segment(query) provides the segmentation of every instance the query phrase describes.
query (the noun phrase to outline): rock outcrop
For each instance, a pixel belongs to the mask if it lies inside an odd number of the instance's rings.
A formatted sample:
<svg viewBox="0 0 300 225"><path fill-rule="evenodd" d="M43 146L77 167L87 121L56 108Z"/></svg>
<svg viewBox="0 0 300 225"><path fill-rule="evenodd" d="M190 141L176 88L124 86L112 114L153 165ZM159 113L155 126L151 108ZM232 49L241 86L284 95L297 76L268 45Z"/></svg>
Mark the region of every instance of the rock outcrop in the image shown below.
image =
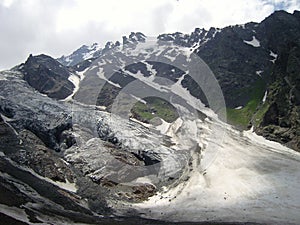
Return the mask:
<svg viewBox="0 0 300 225"><path fill-rule="evenodd" d="M21 65L18 69L24 74L24 78L30 85L43 94L45 94L52 98L57 99L63 99L72 94L73 90L75 87L73 83L68 79L71 74L71 71L51 57L45 55L41 55L35 56L30 55L25 63Z"/></svg>

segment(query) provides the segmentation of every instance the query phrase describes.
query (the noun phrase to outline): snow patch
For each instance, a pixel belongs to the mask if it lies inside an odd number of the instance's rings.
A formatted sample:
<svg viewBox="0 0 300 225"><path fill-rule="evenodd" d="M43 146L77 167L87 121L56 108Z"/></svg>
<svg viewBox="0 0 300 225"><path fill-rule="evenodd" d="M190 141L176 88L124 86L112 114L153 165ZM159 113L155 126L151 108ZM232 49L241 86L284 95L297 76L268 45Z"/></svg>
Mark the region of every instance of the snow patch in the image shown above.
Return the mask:
<svg viewBox="0 0 300 225"><path fill-rule="evenodd" d="M275 59L269 60L273 63L275 63L276 59L277 61L278 54L277 54L270 50L270 56L274 58Z"/></svg>
<svg viewBox="0 0 300 225"><path fill-rule="evenodd" d="M129 95L131 96L138 101L144 104L147 104L147 102L141 98L138 97L131 94Z"/></svg>
<svg viewBox="0 0 300 225"><path fill-rule="evenodd" d="M88 52L83 55L83 59L86 60L92 58L96 52L100 50L102 48L96 43L94 43L94 44L88 47L89 52Z"/></svg>
<svg viewBox="0 0 300 225"><path fill-rule="evenodd" d="M241 24L237 26L241 27L243 29L245 29L245 24Z"/></svg>
<svg viewBox="0 0 300 225"><path fill-rule="evenodd" d="M259 40L257 40L255 36L252 36L252 40L250 41L243 40L243 42L254 47L260 47L260 43Z"/></svg>
<svg viewBox="0 0 300 225"><path fill-rule="evenodd" d="M67 101L71 100L74 95L76 94L79 89L80 82L80 78L76 75L75 74L71 74L68 78L69 81L72 82L75 87L74 88L72 94L67 97L61 101Z"/></svg>
<svg viewBox="0 0 300 225"><path fill-rule="evenodd" d="M261 75L263 71L261 70L257 71L256 70L256 74L261 77L263 77Z"/></svg>
<svg viewBox="0 0 300 225"><path fill-rule="evenodd" d="M151 127L151 124L145 123L142 122L132 117L131 116L130 120L137 123L142 125L143 126L148 128Z"/></svg>
<svg viewBox="0 0 300 225"><path fill-rule="evenodd" d="M77 74L80 78L80 82L81 81L85 78L85 74L89 69L89 67L84 70L80 72L77 72Z"/></svg>
<svg viewBox="0 0 300 225"><path fill-rule="evenodd" d="M172 123L169 123L164 120L160 118L160 119L162 123L154 128L156 128L156 130L160 131L161 134L166 134L171 124Z"/></svg>
<svg viewBox="0 0 300 225"><path fill-rule="evenodd" d="M267 96L268 93L266 89L264 96L262 100L263 104L266 100Z"/></svg>
<svg viewBox="0 0 300 225"><path fill-rule="evenodd" d="M105 77L103 70L103 68L99 67L99 71L97 73L98 77L103 80L104 80L110 84L116 87L120 88L122 87L118 84L111 81Z"/></svg>

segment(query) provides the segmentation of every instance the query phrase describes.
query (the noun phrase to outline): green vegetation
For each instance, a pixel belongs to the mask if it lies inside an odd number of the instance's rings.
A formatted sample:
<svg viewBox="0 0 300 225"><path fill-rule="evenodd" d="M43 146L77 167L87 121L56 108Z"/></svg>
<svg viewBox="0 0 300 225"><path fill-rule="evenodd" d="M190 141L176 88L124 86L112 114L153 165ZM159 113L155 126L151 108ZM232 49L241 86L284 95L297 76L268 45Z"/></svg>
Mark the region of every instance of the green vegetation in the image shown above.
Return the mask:
<svg viewBox="0 0 300 225"><path fill-rule="evenodd" d="M255 126L259 125L262 121L265 114L269 108L269 104L265 103L257 110L257 111L253 117L252 120L253 125Z"/></svg>
<svg viewBox="0 0 300 225"><path fill-rule="evenodd" d="M243 128L247 128L248 125L257 109L260 104L264 94L265 87L265 83L261 80L257 81L252 90L243 90L249 93L251 97L249 102L246 105L246 106L241 109L235 109L227 108L227 116L228 122L239 127ZM264 108L264 110L260 110L258 116L257 114L257 118L261 120L263 116L263 112L266 112L268 107L266 108L262 107Z"/></svg>
<svg viewBox="0 0 300 225"><path fill-rule="evenodd" d="M157 97L147 97L142 100L145 100L147 104L145 104L141 102L137 102L131 110L133 117L143 122L148 122L152 119L156 117L159 117L168 122L172 122L176 120L178 118L178 114L175 107L165 100Z"/></svg>

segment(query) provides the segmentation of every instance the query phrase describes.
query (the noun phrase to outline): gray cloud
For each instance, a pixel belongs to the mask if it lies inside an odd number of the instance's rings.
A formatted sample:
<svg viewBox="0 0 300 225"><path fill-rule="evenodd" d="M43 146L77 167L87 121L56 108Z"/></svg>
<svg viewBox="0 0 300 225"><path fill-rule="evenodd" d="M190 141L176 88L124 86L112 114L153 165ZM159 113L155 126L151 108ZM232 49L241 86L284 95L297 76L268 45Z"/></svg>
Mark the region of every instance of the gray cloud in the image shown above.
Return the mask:
<svg viewBox="0 0 300 225"><path fill-rule="evenodd" d="M46 7L42 7L38 4L27 4L31 1L17 1L8 8L0 4L0 28L1 32L0 49L0 67L5 68L10 67L24 60L30 52L39 51L39 48L44 45L43 43L53 32L55 26L54 21L56 9L53 4Z"/></svg>

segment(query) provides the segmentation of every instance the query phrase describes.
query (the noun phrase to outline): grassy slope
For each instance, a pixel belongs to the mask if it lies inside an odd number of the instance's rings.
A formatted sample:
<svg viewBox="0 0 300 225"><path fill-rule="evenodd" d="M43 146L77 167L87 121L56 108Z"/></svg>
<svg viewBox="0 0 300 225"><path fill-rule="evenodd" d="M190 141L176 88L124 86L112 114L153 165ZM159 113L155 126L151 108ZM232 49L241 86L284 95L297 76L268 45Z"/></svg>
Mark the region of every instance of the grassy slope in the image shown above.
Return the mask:
<svg viewBox="0 0 300 225"><path fill-rule="evenodd" d="M137 102L134 106L131 111L134 117L145 122L149 122L152 118L159 117L163 119L168 122L172 122L176 120L178 118L178 114L176 110L171 104L164 100L156 97L148 97L144 99L147 103L148 104L145 104L141 102Z"/></svg>
<svg viewBox="0 0 300 225"><path fill-rule="evenodd" d="M250 100L246 105L246 106L241 109L235 109L227 108L227 116L228 122L241 128L246 129L252 119L254 114L258 116L257 120L260 116L261 119L265 111L267 110L264 105L261 108L257 111L259 105L260 105L261 102L264 95L265 88L265 84L262 80L258 80L252 90L250 90L250 94L251 96ZM257 112L258 113L255 114L256 110Z"/></svg>

